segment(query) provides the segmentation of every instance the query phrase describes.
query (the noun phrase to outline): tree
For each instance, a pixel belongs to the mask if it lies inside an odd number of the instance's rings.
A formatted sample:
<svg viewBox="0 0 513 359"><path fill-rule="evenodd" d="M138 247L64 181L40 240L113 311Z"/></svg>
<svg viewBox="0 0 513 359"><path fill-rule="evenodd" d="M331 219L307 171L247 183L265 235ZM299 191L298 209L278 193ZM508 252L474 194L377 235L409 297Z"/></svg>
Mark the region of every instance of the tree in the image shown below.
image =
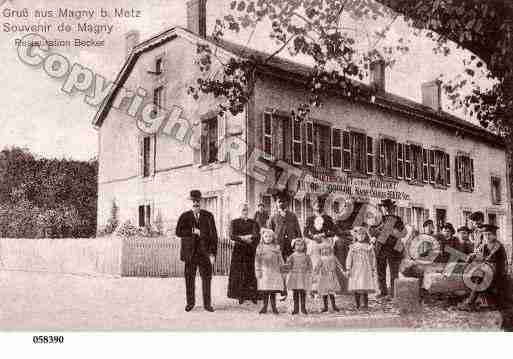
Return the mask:
<svg viewBox="0 0 513 359"><path fill-rule="evenodd" d="M312 106L321 105L323 96L334 90L350 99L373 95L368 92L362 93L352 80L366 77L369 63L378 56L386 57L388 64L393 63L394 57L408 51L408 47L400 38L395 46L378 46L395 20L401 15L420 34L436 41L435 52L447 55L449 51L448 41L453 41L458 45L473 52L465 60L465 74L472 78L475 74L475 69L488 68L488 77L496 81L492 89L481 89L471 78L445 82L444 88L456 105L465 106L483 125L504 136L511 148L513 144L513 2L506 0L487 1L475 0L311 0L256 1L239 0L231 2L232 13L216 21L212 39L220 43L226 31L239 32L243 29L251 29L251 38L257 24L268 24L269 38L279 46L273 54L256 57L222 59L207 45L198 45L198 65L203 75L194 86L189 87L189 93L196 98L202 93L225 99L220 106L221 111L229 110L233 114L241 112L251 95L256 72L267 64L277 55L288 49L291 55L300 55L314 64L304 84L312 95L297 111L300 116L306 114ZM374 34L377 40L374 47L365 53L356 51L353 29L345 27L342 14L348 14L350 18L390 19L382 29ZM211 73L214 61L221 63L222 69L213 77ZM470 82L474 89L468 94L462 95L459 90Z"/></svg>

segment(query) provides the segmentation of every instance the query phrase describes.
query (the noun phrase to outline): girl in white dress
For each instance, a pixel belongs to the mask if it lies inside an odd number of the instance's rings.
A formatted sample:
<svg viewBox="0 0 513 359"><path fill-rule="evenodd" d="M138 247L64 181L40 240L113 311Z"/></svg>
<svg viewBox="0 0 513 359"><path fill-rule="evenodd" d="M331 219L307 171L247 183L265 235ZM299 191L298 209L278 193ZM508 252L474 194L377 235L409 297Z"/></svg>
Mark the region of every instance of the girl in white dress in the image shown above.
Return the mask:
<svg viewBox="0 0 513 359"><path fill-rule="evenodd" d="M354 293L357 310L360 309L360 299L363 299L363 308L368 310L368 294L378 290L376 263L376 259L374 249L370 243L370 238L365 227L355 227L352 232L356 240L350 247L346 262L346 266L349 278L348 283L348 290Z"/></svg>

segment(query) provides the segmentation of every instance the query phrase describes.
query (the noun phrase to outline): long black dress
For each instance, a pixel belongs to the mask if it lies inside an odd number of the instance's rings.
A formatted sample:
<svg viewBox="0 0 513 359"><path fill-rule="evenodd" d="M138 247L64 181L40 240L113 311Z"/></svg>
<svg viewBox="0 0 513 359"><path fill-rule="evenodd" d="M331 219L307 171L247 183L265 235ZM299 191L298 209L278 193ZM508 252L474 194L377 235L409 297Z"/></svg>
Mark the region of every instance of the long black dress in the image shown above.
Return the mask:
<svg viewBox="0 0 513 359"><path fill-rule="evenodd" d="M235 245L232 254L228 285L228 297L243 300L253 300L258 298L257 291L257 282L255 274L255 252L260 239L259 232L260 231L258 223L254 220L249 218L245 219L240 218L232 220L230 227L230 239L234 241ZM244 243L240 238L240 236L252 234L252 244Z"/></svg>

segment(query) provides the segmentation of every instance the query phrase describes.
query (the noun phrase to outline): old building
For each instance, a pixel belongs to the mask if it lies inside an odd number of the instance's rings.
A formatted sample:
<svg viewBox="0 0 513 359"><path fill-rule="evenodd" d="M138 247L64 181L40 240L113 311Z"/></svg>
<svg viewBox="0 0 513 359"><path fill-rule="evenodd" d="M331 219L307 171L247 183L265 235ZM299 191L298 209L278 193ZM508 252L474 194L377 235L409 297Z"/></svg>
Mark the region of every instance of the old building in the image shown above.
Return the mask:
<svg viewBox="0 0 513 359"><path fill-rule="evenodd" d="M139 43L135 32L128 35L127 48L130 53L113 89L105 100L94 119L99 141L99 178L98 225L106 224L113 199L119 207L121 221L128 219L142 226L160 217L168 227L172 227L180 212L188 206L187 196L190 189L199 188L205 196L205 206L216 214L218 226L223 233L241 202L248 201L253 209L257 201L263 201L267 207L273 206L269 191L277 176L276 161L280 160L310 175L301 179L292 207L303 221L311 209L309 193L333 190L337 196L354 198L358 201L377 202L385 197L393 197L399 204L399 214L409 223L418 227L428 217L440 224L448 220L456 226L464 225L471 211L483 210L487 221L501 226L500 237L511 248L511 225L509 176L505 150L501 139L479 127L441 111L441 84L434 82L422 84L423 105L385 92L383 64L377 62L372 68L371 85L378 89L370 101L349 101L335 94L314 110L306 121L298 121L291 114L306 98L303 80L309 69L301 65L275 58L259 69L253 95L244 112L237 116L217 116L217 102L207 97L196 101L186 91L199 75L198 66L194 64L198 42L210 44L222 56L264 56L264 54L229 43L214 44L205 38L204 1L194 0L188 3L188 29L175 27ZM141 131L136 118L130 116L134 96L126 88L148 96L167 116L158 132ZM244 151L233 153L231 144L246 143ZM256 174L251 175L255 154L259 154ZM330 200L329 211L336 212L339 202Z"/></svg>

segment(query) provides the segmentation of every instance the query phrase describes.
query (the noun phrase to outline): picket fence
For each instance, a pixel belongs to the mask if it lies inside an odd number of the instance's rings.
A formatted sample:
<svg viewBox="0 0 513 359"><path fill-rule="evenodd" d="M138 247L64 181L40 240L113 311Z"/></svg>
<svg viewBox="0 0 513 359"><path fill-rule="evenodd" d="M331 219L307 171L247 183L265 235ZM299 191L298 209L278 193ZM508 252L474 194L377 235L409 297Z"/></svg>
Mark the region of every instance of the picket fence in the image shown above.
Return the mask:
<svg viewBox="0 0 513 359"><path fill-rule="evenodd" d="M179 257L180 247L180 240L175 237L135 237L127 239L112 235L107 237L91 238L64 238L54 239L0 238L0 270L15 270L75 274L102 274L145 277L174 277L183 276L184 266ZM233 247L232 241L225 239L220 239L214 269L214 275L228 275Z"/></svg>
<svg viewBox="0 0 513 359"><path fill-rule="evenodd" d="M183 276L184 268L184 263L179 259L180 249L180 240L176 238L170 237L146 238L135 237L123 240L122 251L121 275L126 276L149 277L176 277ZM214 264L214 275L228 275L230 265L233 246L233 242L226 239L220 239L218 246L218 250L216 260Z"/></svg>

